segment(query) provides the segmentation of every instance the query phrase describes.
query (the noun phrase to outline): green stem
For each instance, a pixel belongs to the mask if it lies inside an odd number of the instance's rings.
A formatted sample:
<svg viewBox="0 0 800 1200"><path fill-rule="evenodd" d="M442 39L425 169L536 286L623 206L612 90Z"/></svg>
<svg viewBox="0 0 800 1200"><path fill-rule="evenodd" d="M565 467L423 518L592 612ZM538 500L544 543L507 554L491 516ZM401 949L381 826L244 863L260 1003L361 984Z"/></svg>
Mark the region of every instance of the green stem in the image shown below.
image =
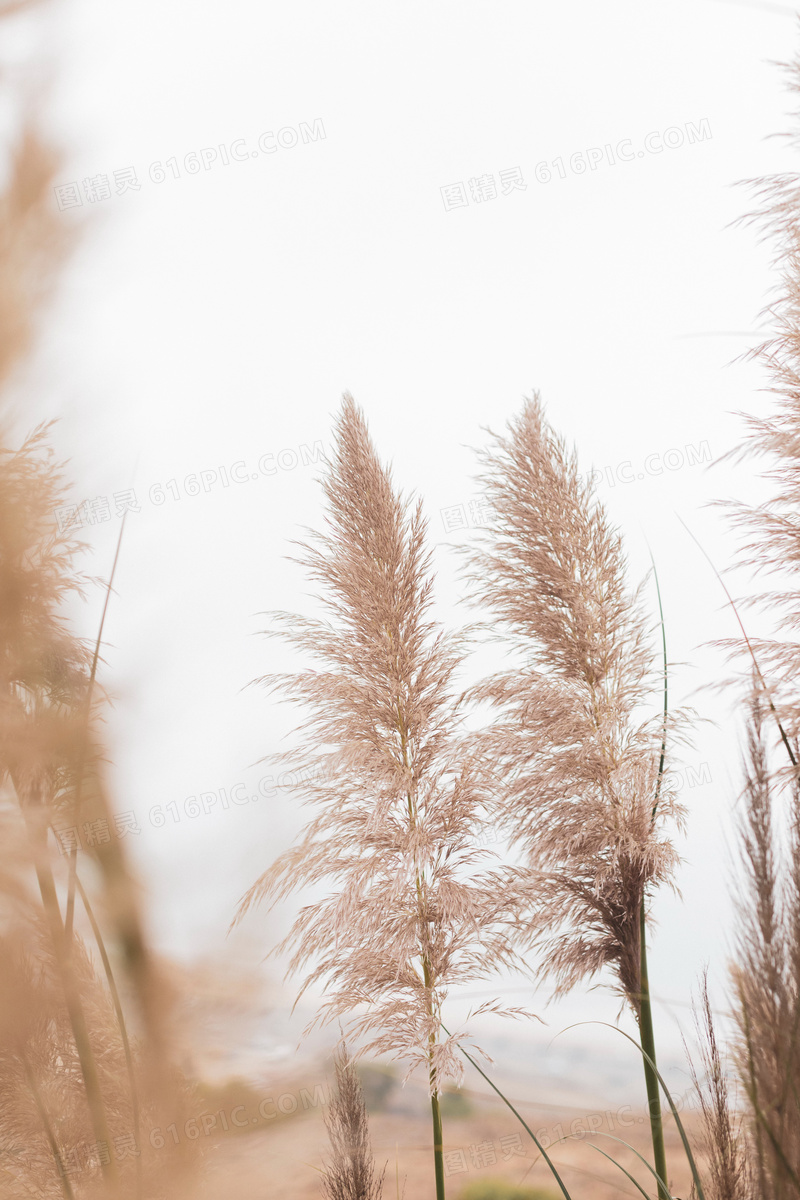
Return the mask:
<svg viewBox="0 0 800 1200"><path fill-rule="evenodd" d="M643 1061L650 1119L655 1169L659 1178L658 1191L660 1200L670 1200L669 1192L662 1182L668 1180L663 1124L658 1078L655 1069L656 1055L647 962L645 916L645 902L643 897L640 913L640 936L641 954L639 1012L639 1023L642 1049L647 1057L643 1057Z"/></svg>
<svg viewBox="0 0 800 1200"><path fill-rule="evenodd" d="M443 1130L438 1090L438 1079L433 1057L433 1051L436 1041L435 1034L431 1032L429 1038L429 1049L428 1053L433 1132L434 1168L437 1200L445 1200L445 1193L443 1159ZM431 972L427 954L423 954L424 980L432 1013L433 1009ZM420 893L419 877L417 878L418 896Z"/></svg>
<svg viewBox="0 0 800 1200"><path fill-rule="evenodd" d="M443 1130L438 1092L433 1092L431 1098L434 1150L434 1163L437 1200L445 1200L444 1168L443 1161Z"/></svg>
<svg viewBox="0 0 800 1200"><path fill-rule="evenodd" d="M645 909L646 898L643 892L640 909L640 981L638 1014L641 1042L645 1054L643 1058L655 1166L660 1200L669 1200L667 1169L659 1085L657 1073L655 1044L648 971ZM655 795L651 815L651 827L655 822L664 774L668 721L668 662L665 620L656 564L651 551L651 558L657 595L662 636L663 670L663 718L662 737Z"/></svg>

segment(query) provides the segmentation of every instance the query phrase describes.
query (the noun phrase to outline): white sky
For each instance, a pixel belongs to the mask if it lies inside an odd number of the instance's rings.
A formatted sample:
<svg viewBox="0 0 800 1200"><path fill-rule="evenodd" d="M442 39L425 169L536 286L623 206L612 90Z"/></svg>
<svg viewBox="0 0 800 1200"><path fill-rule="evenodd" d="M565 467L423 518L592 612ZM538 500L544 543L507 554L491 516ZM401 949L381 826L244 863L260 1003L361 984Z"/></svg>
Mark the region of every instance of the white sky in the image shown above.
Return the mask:
<svg viewBox="0 0 800 1200"><path fill-rule="evenodd" d="M237 898L300 827L296 801L272 799L152 827L150 808L261 777L251 763L275 748L294 716L245 683L274 664L257 612L312 607L301 576L281 559L302 524L319 524L321 509L314 465L290 465L302 446L328 442L331 420L345 388L365 407L379 451L394 461L397 481L424 494L437 552L442 616L463 622L452 544L470 532L446 532L441 511L475 499L472 452L486 424L499 429L533 387L540 388L554 426L576 443L586 468L632 465L599 491L624 531L636 577L648 568L647 540L657 557L668 624L675 704L721 672L721 656L701 644L736 631L710 570L676 519L681 514L722 566L731 552L718 516L703 507L714 498L758 494L748 467L662 469L666 451L706 446L716 458L732 445L742 428L732 412L766 408L759 368L733 360L753 343L770 285L769 250L749 227L730 225L750 204L736 180L797 166L776 132L788 129L791 100L775 62L795 53L797 33L790 7L701 0L643 3L418 2L262 5L250 0L126 5L72 0L45 21L49 56L58 71L49 106L66 151L60 184L107 175L113 195L63 213L70 224L86 223L45 348L39 412L63 417L56 437L81 483L74 498L109 497L134 485L142 512L130 515L108 627L107 683L119 699L109 723L119 809L137 812L144 833L127 841L151 899L152 932L162 948L186 958L220 947ZM688 763L708 766L712 782L684 791L691 813L679 881L684 899L660 898L651 976L656 994L685 1001L705 961L723 979L729 911L726 843L739 769L729 698L699 694L696 707L723 727L699 726ZM519 167L526 188L446 211L440 188ZM326 136L252 157L261 135L317 121ZM235 142L252 156L188 174L185 156ZM86 531L97 550L90 570L107 574L120 522L114 518ZM705 122L710 137L646 153L645 137ZM222 487L220 467L244 461L247 475L286 449L276 473ZM290 913L257 917L248 932L266 951ZM116 196L114 173L134 166L141 188ZM217 471L207 493L183 494L187 475ZM617 1011L595 994L574 1006L584 1016ZM595 170L570 171L570 156L598 147ZM154 505L149 489L171 479L181 494ZM87 634L95 626L102 599L98 592L84 614ZM634 159L610 164L603 148L620 146ZM165 167L167 179L151 182L151 163ZM540 162L553 177L536 181Z"/></svg>

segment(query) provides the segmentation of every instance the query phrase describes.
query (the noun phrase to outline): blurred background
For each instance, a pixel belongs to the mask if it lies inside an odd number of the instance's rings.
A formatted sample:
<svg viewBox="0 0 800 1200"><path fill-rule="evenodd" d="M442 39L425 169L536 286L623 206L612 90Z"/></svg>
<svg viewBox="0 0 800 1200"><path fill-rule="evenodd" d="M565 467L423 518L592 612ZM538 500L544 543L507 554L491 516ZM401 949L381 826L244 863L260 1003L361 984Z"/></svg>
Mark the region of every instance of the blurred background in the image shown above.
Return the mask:
<svg viewBox="0 0 800 1200"><path fill-rule="evenodd" d="M271 1078L326 1055L334 1034L318 1034L295 1051L315 997L291 1011L295 989L279 960L262 961L290 924L294 904L255 912L228 938L237 899L303 826L302 793L258 760L290 743L295 714L247 683L289 662L284 650L258 637L266 610L317 611L300 572L285 558L303 527L321 524L319 474L342 391L352 391L399 483L424 497L438 575L437 614L450 625L468 621L455 552L485 521L473 455L488 426L499 431L532 388L540 389L552 422L577 449L626 541L634 580L657 562L667 623L673 704L695 705L694 745L673 762L689 812L676 895L660 895L650 967L666 1067L677 1092L689 1087L681 1037L692 1038L691 999L707 963L714 1005L724 1014L734 868L729 851L740 783L736 690L715 691L725 659L708 641L738 632L719 585L681 519L723 568L734 546L715 499L757 499L763 486L749 465L714 464L744 433L737 411L765 412L762 369L744 356L766 335L771 250L741 218L755 203L742 180L797 167L787 140L793 100L778 64L795 55L799 29L790 5L718 1L596 4L452 3L259 5L248 1L115 5L67 0L18 15L0 52L9 71L34 63L49 127L65 151L51 202L79 238L17 408L20 429L56 416L55 444L70 463L75 494L53 520L79 527L90 550L86 570L108 577L124 511L127 521L105 635L103 682L115 699L107 720L113 794L142 889L151 941L194 995L186 1013L186 1055L211 1077ZM643 1101L635 1052L613 1033L569 1024L618 1018L618 1001L601 987L555 1005L513 977L452 999L452 1022L495 993L536 1010L547 1024L483 1021L477 1033L519 1095L553 1105L610 1106ZM74 613L81 632L94 637L104 599L98 587ZM466 679L493 665L488 649L466 667Z"/></svg>

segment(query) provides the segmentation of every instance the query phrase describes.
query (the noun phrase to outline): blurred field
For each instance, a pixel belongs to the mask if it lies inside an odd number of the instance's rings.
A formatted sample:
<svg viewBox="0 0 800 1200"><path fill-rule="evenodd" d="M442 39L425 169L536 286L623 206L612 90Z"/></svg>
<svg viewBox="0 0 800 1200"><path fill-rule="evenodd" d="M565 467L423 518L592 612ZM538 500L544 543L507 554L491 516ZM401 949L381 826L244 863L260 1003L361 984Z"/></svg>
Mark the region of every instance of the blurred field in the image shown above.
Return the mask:
<svg viewBox="0 0 800 1200"><path fill-rule="evenodd" d="M195 990L193 1003L180 1020L186 1055L201 1069L197 1092L206 1116L191 1124L183 1139L190 1155L203 1153L196 1193L197 1200L220 1200L231 1195L247 1200L276 1195L305 1200L321 1196L320 1177L329 1148L323 1111L334 1079L332 1061L320 1055L288 1056L281 1064L256 1070L257 1059L250 1055L251 1074L223 1076L222 1065L223 1028L227 1027L229 1048L236 1050L237 1039L245 1042L256 1026L253 1010L254 988L210 987L214 973L205 974L206 992ZM603 1134L626 1140L650 1162L649 1130L643 1111L616 1102L604 1110L590 1104L535 1104L523 1098L534 1089L522 1086L519 1060L506 1072L500 1063L492 1073L550 1152L575 1200L602 1200L639 1194L621 1171L590 1146L590 1140L614 1157L650 1192L652 1177L634 1153ZM543 1190L542 1196L557 1196L550 1173L521 1124L474 1074L460 1091L449 1090L443 1100L447 1194L457 1200L472 1187L496 1179ZM411 1200L432 1200L435 1195L431 1149L430 1110L421 1080L413 1078L404 1086L396 1066L369 1062L358 1067L369 1112L373 1151L379 1168L386 1164L385 1200L400 1194ZM689 1196L690 1177L674 1124L667 1122L667 1144L676 1196ZM596 1136L573 1138L553 1147L558 1138L593 1128ZM698 1120L692 1112L681 1114L690 1136ZM562 1094L576 1095L576 1079L563 1079ZM219 1004L224 992L231 1002L226 1023ZM242 1065L247 1059L241 1047L232 1060ZM588 1085L587 1095L596 1094L596 1086Z"/></svg>
<svg viewBox="0 0 800 1200"><path fill-rule="evenodd" d="M304 1109L299 1103L296 1113L270 1120L259 1120L237 1136L231 1133L216 1139L208 1156L197 1200L219 1200L233 1193L242 1200L252 1200L274 1193L296 1200L320 1197L320 1170L328 1150L321 1106ZM477 1182L501 1178L513 1184L539 1188L557 1196L549 1171L516 1119L499 1105L470 1093L468 1115L448 1117L444 1128L448 1195L457 1198ZM370 1124L376 1162L387 1165L384 1197L395 1197L399 1173L400 1193L410 1200L433 1200L435 1193L431 1158L429 1120L422 1110L418 1116L390 1110L371 1113ZM609 1200L613 1197L639 1195L633 1185L583 1139L565 1142L551 1153L576 1200ZM598 1114L600 1131L622 1137L647 1157L650 1136L643 1113L624 1111L622 1128L614 1116ZM526 1106L522 1113L536 1133L544 1127L553 1139L559 1137L559 1123L566 1134L573 1120L585 1124L592 1114L577 1109L545 1110ZM675 1172L674 1191L677 1196L688 1196L691 1184L675 1128L668 1124L667 1147ZM630 1150L599 1136L593 1140L621 1162L649 1192L649 1172ZM304 1085L285 1080L266 1093L276 1098L279 1094L299 1096ZM405 1108L413 1100L424 1106L424 1093L408 1085L403 1098ZM257 1103L247 1108L247 1117L258 1112ZM692 1117L686 1117L687 1128L692 1128Z"/></svg>

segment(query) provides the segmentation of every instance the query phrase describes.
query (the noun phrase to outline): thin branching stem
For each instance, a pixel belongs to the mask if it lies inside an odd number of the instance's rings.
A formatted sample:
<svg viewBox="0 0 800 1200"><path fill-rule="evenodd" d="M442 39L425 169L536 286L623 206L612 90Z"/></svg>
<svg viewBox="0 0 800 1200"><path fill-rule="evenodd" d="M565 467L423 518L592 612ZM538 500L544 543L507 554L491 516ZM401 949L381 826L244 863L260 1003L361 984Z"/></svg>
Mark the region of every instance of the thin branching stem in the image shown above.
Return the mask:
<svg viewBox="0 0 800 1200"><path fill-rule="evenodd" d="M127 508L123 515L111 572L108 582L97 637L95 644L88 682L75 785L74 808L74 823L78 824L82 794L83 777L87 750L92 699L104 627L121 547L123 534L128 511ZM71 942L74 908L74 902L77 874L77 862L78 848L76 843L70 850L68 884L65 917L65 936L68 946Z"/></svg>
<svg viewBox="0 0 800 1200"><path fill-rule="evenodd" d="M798 765L797 758L792 748L783 724L773 701L771 692L758 662L756 655L746 631L737 606L719 571L707 552L700 542L683 520L679 517L680 522L695 542L714 572L722 588L733 611L753 663L754 668L768 701L770 709L780 732L780 736L792 765L796 769Z"/></svg>

